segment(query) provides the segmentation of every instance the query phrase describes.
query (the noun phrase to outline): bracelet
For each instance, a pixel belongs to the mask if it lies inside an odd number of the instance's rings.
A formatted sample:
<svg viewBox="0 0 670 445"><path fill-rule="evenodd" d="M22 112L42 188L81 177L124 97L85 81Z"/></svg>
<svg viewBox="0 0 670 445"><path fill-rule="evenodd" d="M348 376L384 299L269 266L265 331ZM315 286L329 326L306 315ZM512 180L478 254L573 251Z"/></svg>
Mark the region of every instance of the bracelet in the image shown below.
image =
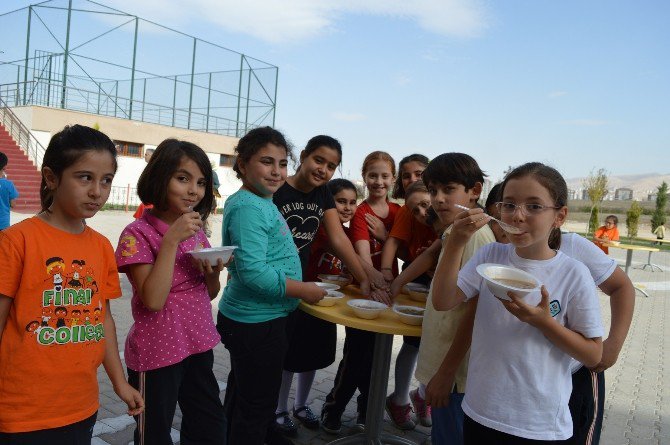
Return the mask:
<svg viewBox="0 0 670 445"><path fill-rule="evenodd" d="M392 268L390 267L382 267L381 266L380 271L387 270L392 271Z"/></svg>

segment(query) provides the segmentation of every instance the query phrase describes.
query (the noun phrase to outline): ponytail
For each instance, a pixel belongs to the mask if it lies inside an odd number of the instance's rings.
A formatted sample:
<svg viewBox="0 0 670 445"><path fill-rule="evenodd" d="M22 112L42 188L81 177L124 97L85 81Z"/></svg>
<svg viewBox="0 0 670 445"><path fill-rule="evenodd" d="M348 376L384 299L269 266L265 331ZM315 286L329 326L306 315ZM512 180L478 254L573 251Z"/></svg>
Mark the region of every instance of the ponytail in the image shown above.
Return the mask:
<svg viewBox="0 0 670 445"><path fill-rule="evenodd" d="M554 228L553 228L549 236L548 243L550 248L554 250L559 250L561 245L561 232L560 228L556 227Z"/></svg>

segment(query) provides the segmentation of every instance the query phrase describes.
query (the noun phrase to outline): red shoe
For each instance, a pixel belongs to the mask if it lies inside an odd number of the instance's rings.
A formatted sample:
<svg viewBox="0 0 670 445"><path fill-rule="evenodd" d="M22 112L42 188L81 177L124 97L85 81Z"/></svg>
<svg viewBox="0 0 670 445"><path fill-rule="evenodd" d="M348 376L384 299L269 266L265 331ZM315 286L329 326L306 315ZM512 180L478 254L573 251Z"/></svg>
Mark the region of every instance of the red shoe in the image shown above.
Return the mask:
<svg viewBox="0 0 670 445"><path fill-rule="evenodd" d="M393 395L389 395L386 399L385 408L389 416L396 427L402 430L410 430L414 429L416 425L411 416L412 409L410 404L404 405L397 405L393 403Z"/></svg>
<svg viewBox="0 0 670 445"><path fill-rule="evenodd" d="M431 407L427 405L425 400L420 397L418 390L410 391L410 398L419 422L421 425L429 427L432 426L432 418Z"/></svg>

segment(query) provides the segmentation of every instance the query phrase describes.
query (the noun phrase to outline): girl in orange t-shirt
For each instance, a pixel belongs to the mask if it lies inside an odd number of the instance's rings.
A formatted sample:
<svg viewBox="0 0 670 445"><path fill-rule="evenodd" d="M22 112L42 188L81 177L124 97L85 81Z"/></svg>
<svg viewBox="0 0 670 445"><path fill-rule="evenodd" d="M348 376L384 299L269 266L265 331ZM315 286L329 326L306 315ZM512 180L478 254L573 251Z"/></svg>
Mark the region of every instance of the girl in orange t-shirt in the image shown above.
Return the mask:
<svg viewBox="0 0 670 445"><path fill-rule="evenodd" d="M609 254L608 246L602 244L611 241L619 241L619 232L617 227L618 223L618 218L614 215L608 215L605 220L605 224L597 229L594 234L593 241L599 248L603 250L605 254Z"/></svg>
<svg viewBox="0 0 670 445"><path fill-rule="evenodd" d="M0 270L4 271L0 285L0 443L43 444L90 443L99 405L97 369L102 362L118 396L127 404L129 416L139 414L145 406L140 394L127 383L120 361L114 323L108 300L119 297L121 292L113 250L108 240L85 224L85 219L94 216L107 200L117 167L115 146L107 136L89 127L74 124L53 136L44 154L42 167L41 198L42 212L0 232ZM80 313L96 314L94 318L76 316Z"/></svg>

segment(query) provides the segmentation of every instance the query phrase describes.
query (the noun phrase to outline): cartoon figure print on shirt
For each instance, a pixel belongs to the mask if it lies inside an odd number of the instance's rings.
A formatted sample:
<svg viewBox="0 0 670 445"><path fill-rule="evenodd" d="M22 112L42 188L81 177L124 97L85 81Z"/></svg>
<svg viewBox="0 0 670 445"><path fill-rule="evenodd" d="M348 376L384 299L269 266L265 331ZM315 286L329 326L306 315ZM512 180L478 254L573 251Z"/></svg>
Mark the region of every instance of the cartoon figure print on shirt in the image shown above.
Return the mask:
<svg viewBox="0 0 670 445"><path fill-rule="evenodd" d="M41 303L41 313L36 315L36 319L26 325L26 332L34 334L37 342L41 345L61 345L73 343L98 342L104 338L104 334L102 310L102 299L94 297L99 290L95 278L95 272L92 267L88 267L85 274L81 273L86 265L84 260L75 258L70 261L72 272L68 275L64 274L66 261L62 257L54 256L45 260L46 272L45 285L40 299Z"/></svg>
<svg viewBox="0 0 670 445"><path fill-rule="evenodd" d="M281 206L279 210L282 215L291 229L291 233L299 253L302 248L309 245L314 238L319 227L324 211L318 204L301 202L294 201Z"/></svg>

